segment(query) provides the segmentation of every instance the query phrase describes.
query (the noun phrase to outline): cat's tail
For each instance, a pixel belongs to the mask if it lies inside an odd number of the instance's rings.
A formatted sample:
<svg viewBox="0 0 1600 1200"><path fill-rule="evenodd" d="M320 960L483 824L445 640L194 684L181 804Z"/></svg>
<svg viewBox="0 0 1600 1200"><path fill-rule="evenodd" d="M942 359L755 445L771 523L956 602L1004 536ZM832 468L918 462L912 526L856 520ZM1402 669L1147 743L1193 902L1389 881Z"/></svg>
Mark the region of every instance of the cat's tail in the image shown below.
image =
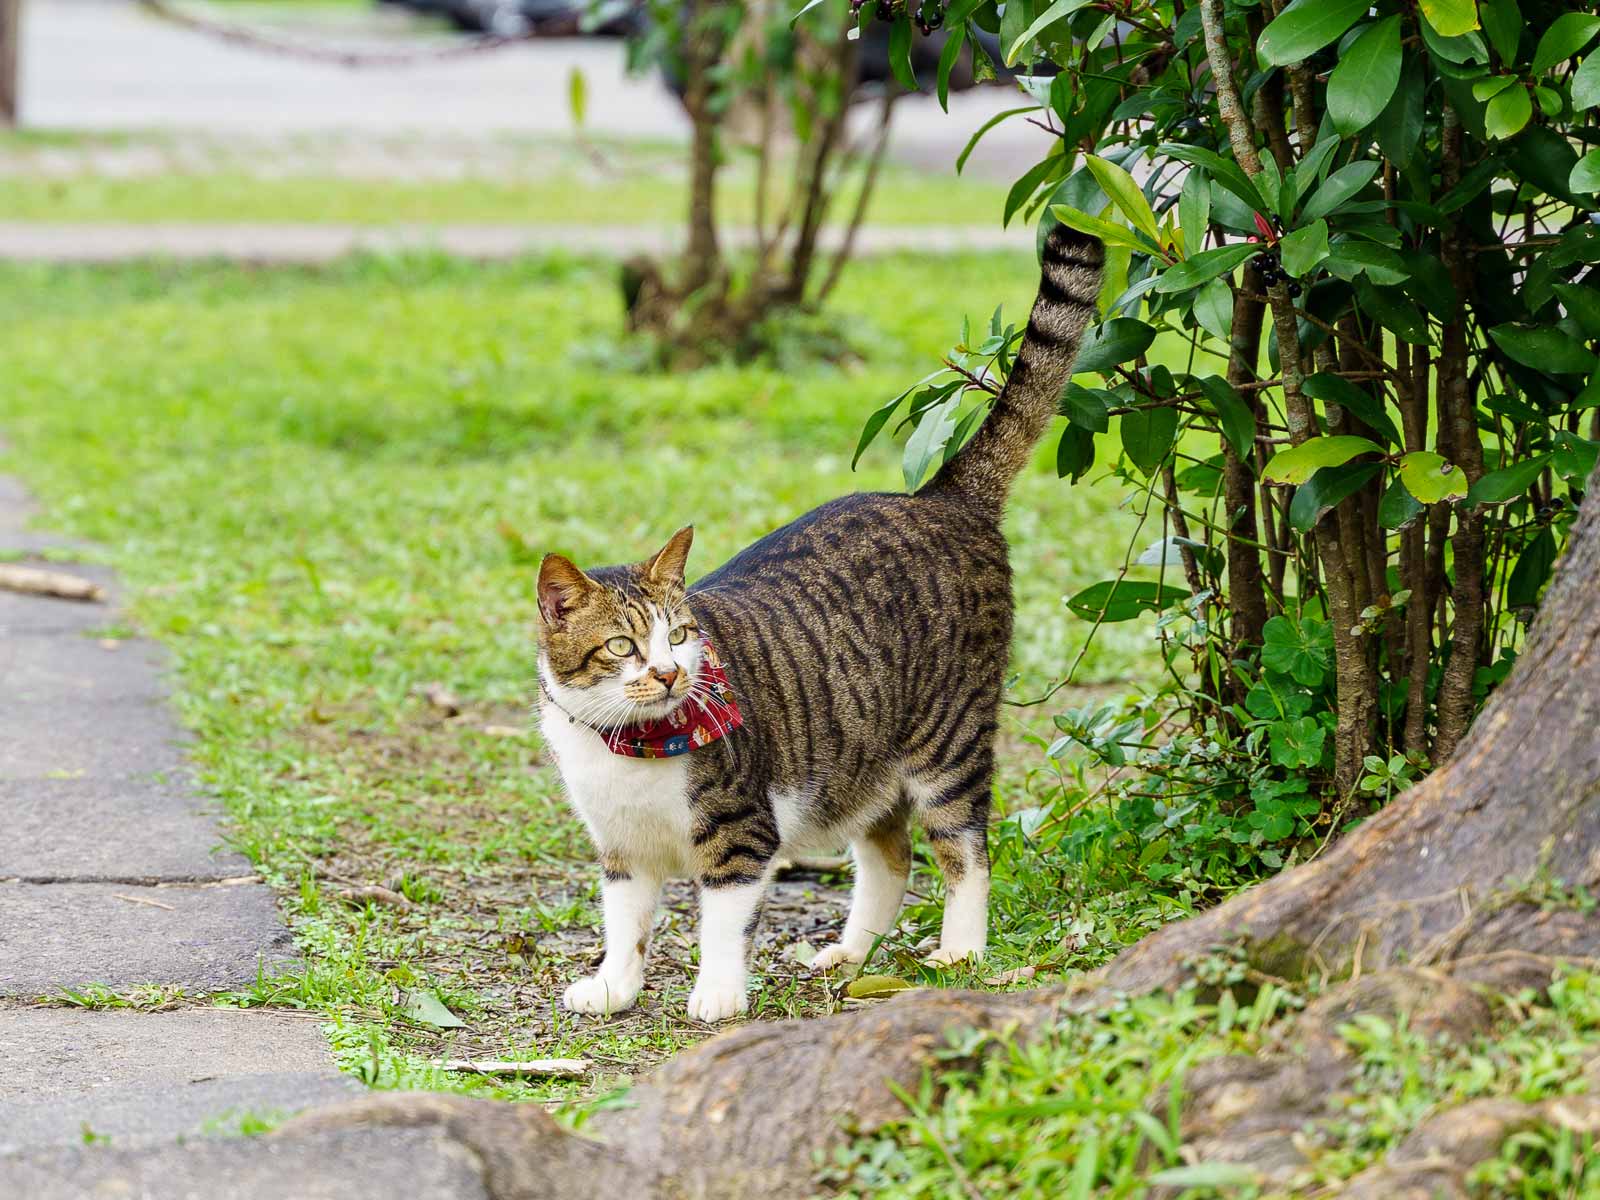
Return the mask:
<svg viewBox="0 0 1600 1200"><path fill-rule="evenodd" d="M1025 335L1005 385L976 435L929 483L926 490L953 490L997 512L1002 509L1012 481L1026 464L1036 443L1044 436L1056 414L1059 397L1071 375L1085 329L1095 313L1105 256L1100 240L1057 224L1046 238L1041 257L1042 277Z"/></svg>

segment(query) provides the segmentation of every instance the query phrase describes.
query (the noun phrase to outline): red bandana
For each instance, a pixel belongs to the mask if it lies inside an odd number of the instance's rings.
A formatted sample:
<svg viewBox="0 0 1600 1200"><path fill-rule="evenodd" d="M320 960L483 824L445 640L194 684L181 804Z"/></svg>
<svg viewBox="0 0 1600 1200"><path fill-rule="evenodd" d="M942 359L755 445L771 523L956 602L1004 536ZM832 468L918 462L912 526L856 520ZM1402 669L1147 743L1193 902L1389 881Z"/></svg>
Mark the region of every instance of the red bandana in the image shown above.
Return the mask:
<svg viewBox="0 0 1600 1200"><path fill-rule="evenodd" d="M635 725L609 730L598 730L610 751L621 756L652 759L677 756L702 747L741 727L743 720L725 670L711 643L707 640L702 642L702 655L695 694L666 716Z"/></svg>

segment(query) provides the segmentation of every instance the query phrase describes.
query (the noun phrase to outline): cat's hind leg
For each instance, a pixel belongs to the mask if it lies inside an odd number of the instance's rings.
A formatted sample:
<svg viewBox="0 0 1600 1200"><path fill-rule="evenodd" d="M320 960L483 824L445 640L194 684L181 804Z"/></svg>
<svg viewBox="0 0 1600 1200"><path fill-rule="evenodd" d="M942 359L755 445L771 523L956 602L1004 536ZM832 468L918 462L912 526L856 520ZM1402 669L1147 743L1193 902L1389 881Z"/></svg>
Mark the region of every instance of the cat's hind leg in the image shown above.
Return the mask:
<svg viewBox="0 0 1600 1200"><path fill-rule="evenodd" d="M907 884L911 858L907 805L901 804L851 842L855 873L849 914L839 942L820 951L810 966L816 971L824 971L840 965L864 962L878 938L889 933L894 927Z"/></svg>
<svg viewBox="0 0 1600 1200"><path fill-rule="evenodd" d="M566 990L562 1004L571 1011L593 1014L611 1014L631 1008L643 986L645 955L662 881L656 876L639 871L614 854L602 854L603 876L602 895L606 949L603 962L596 974L573 982Z"/></svg>
<svg viewBox="0 0 1600 1200"><path fill-rule="evenodd" d="M964 746L958 747L944 767L934 772L920 773L910 786L933 853L947 885L939 946L926 960L932 965L949 965L965 959L980 959L986 950L989 885L987 831L992 795L993 759L993 726L975 728Z"/></svg>

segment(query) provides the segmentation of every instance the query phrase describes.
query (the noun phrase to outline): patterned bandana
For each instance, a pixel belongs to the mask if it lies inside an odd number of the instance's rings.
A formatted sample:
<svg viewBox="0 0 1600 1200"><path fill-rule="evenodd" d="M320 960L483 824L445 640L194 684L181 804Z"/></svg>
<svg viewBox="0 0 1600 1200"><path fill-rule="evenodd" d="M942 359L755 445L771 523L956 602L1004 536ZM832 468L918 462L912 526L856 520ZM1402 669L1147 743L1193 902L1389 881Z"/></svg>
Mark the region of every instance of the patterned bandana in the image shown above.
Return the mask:
<svg viewBox="0 0 1600 1200"><path fill-rule="evenodd" d="M625 757L656 759L681 755L714 742L742 726L743 721L724 667L709 640L704 640L697 684L693 695L669 714L640 724L596 730L612 753Z"/></svg>

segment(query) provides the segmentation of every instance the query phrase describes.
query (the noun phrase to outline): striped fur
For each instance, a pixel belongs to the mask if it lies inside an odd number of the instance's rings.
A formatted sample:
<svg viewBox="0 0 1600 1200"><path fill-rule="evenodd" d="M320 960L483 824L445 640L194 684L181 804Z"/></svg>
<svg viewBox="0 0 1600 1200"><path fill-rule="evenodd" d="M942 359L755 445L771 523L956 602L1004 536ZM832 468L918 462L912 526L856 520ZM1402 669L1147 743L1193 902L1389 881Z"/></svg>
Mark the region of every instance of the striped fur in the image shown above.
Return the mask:
<svg viewBox="0 0 1600 1200"><path fill-rule="evenodd" d="M745 1011L747 943L775 860L782 852L850 841L857 866L856 893L841 941L816 959L820 969L864 958L877 936L891 932L910 866L907 821L920 819L948 886L938 962L983 954L989 872L986 846L996 721L1012 631L1011 573L1000 521L1007 489L1048 427L1098 291L1101 246L1059 227L1045 242L1040 292L1008 383L976 437L916 495L856 494L828 503L758 541L691 587L682 585L688 530L648 563L585 574L564 559L547 558L540 576L542 718L573 803L593 833L604 863L607 954L599 973L570 987L565 1003L578 1011L609 1012L630 1006L642 985L645 944L661 880L682 872L702 887L701 973L689 1003L690 1016L713 1021ZM679 672L679 691L641 705L629 721L657 715L691 687L702 635L718 648L746 718L743 730L688 755L660 762L621 759L605 751L590 713L616 713L649 682ZM604 647L620 635L642 648L636 660L622 660ZM672 628L692 631L675 647L666 636Z"/></svg>

